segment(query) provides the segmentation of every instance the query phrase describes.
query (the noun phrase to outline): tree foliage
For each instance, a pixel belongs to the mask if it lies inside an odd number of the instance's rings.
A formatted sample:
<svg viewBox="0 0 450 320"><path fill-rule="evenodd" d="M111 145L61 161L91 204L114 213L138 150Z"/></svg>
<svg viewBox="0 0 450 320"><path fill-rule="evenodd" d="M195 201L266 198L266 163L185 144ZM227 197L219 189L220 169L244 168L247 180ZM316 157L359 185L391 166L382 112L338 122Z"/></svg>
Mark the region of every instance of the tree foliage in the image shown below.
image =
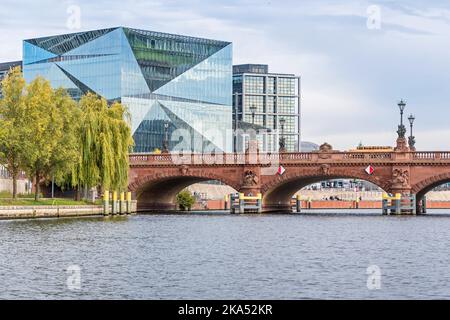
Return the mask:
<svg viewBox="0 0 450 320"><path fill-rule="evenodd" d="M34 176L36 182L36 201L39 196L39 191L40 182L53 178L61 184L76 161L78 152L76 143L78 123L77 119L79 114L78 108L76 104L66 91L62 89L53 90L49 82L39 76L29 84L27 88L25 98L27 127L24 128L25 134L24 144L27 151L27 155L24 159L24 169L28 172L30 176Z"/></svg>
<svg viewBox="0 0 450 320"><path fill-rule="evenodd" d="M128 182L128 153L133 144L130 125L130 117L126 108L118 102L108 105L106 100L92 93L85 94L79 102L74 101L64 89L53 89L48 81L39 77L27 85L21 74L20 67L10 71L2 83L3 97L0 101L0 163L4 164L15 180L22 169L36 181L36 200L39 196L39 184L54 178L57 184L83 188L102 187L106 189L125 190ZM16 187L14 187L14 197L16 197Z"/></svg>
<svg viewBox="0 0 450 320"><path fill-rule="evenodd" d="M189 210L190 210L192 206L195 202L195 198L194 197L189 190L185 189L184 188L176 197L176 202L180 209L184 211Z"/></svg>
<svg viewBox="0 0 450 320"><path fill-rule="evenodd" d="M0 163L4 164L9 173L12 177L13 181L13 198L17 198L17 179L21 169L24 158L26 154L26 149L23 143L25 139L23 129L27 126L26 117L26 106L24 96L26 85L25 81L22 76L20 67L14 67L1 82L3 96L0 100Z"/></svg>
<svg viewBox="0 0 450 320"><path fill-rule="evenodd" d="M107 100L89 92L87 95L83 96L80 102L81 115L81 124L79 130L79 156L77 164L74 167L72 173L72 185L87 188L100 186L105 189L126 190L128 179L128 153L133 144L129 122L129 115L125 107L117 102L108 107Z"/></svg>

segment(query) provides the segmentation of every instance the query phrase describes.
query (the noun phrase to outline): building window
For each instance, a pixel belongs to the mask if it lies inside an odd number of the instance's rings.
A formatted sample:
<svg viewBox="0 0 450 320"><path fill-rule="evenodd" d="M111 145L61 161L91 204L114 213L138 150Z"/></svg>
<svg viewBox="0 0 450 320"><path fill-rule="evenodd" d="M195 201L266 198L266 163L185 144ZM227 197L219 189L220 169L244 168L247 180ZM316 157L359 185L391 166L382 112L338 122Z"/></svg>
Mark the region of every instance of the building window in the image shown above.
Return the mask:
<svg viewBox="0 0 450 320"><path fill-rule="evenodd" d="M234 76L233 79L233 93L242 93L242 76L240 75L238 76Z"/></svg>
<svg viewBox="0 0 450 320"><path fill-rule="evenodd" d="M266 92L269 94L276 94L276 78L274 77L268 77L266 86L267 86Z"/></svg>
<svg viewBox="0 0 450 320"><path fill-rule="evenodd" d="M272 96L267 96L266 99L266 112L269 113L275 113L277 112L276 107L276 98Z"/></svg>
<svg viewBox="0 0 450 320"><path fill-rule="evenodd" d="M295 114L296 112L296 98L286 97L280 97L278 98L278 102L277 109L278 113L283 114Z"/></svg>
<svg viewBox="0 0 450 320"><path fill-rule="evenodd" d="M265 113L264 101L264 97L262 96L256 96L246 95L244 98L245 112L247 113L251 113L251 107L256 107L256 109L255 113Z"/></svg>
<svg viewBox="0 0 450 320"><path fill-rule="evenodd" d="M247 93L263 94L264 92L264 77L258 76L247 76L245 79L244 92Z"/></svg>
<svg viewBox="0 0 450 320"><path fill-rule="evenodd" d="M278 85L278 94L283 95L295 95L295 79L293 78L279 78Z"/></svg>

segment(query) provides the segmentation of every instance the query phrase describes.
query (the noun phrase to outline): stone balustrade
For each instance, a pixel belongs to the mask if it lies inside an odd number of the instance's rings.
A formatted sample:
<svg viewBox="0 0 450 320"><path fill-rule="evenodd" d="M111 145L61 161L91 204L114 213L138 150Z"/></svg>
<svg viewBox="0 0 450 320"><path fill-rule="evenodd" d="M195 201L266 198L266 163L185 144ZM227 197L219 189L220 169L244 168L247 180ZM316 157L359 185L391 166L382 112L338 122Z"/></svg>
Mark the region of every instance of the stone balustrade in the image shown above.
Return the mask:
<svg viewBox="0 0 450 320"><path fill-rule="evenodd" d="M334 152L284 153L255 153L199 154L195 153L183 154L130 154L130 166L149 165L156 164L154 165L193 164L242 164L251 163L268 164L276 162L285 163L320 162L336 161L337 162L376 162L395 161L399 159L400 153L392 152L348 152L332 151ZM439 161L450 162L450 152L421 152L409 152L401 153L402 160L415 161Z"/></svg>

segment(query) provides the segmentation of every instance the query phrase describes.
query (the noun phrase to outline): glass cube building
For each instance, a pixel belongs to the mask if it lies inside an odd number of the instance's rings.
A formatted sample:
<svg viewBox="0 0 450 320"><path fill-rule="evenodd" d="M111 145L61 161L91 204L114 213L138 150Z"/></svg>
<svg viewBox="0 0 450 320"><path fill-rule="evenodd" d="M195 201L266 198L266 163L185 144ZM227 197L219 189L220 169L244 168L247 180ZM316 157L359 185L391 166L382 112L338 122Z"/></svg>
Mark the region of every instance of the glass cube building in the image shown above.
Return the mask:
<svg viewBox="0 0 450 320"><path fill-rule="evenodd" d="M228 42L141 30L122 27L23 40L23 70L25 79L29 82L39 75L48 79L54 88L63 87L76 99L91 91L111 101L119 101L128 107L131 115L133 137L135 141L134 152L152 152L163 147L164 139L168 137L169 150L181 149L201 152L214 150L229 152L232 148L232 44Z"/></svg>

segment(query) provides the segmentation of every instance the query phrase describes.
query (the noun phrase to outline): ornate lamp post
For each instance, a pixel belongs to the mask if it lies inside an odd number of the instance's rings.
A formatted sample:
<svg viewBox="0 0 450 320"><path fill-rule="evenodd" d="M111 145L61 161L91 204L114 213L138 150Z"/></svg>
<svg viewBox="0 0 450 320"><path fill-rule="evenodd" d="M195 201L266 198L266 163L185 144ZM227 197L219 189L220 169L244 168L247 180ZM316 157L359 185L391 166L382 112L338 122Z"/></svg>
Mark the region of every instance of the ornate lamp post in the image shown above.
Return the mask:
<svg viewBox="0 0 450 320"><path fill-rule="evenodd" d="M396 150L403 151L407 151L408 148L407 143L405 136L406 132L406 129L403 123L403 116L406 105L406 104L402 99L398 104L398 105L400 112L400 124L397 131L398 135L397 142Z"/></svg>
<svg viewBox="0 0 450 320"><path fill-rule="evenodd" d="M413 126L415 119L414 115L411 114L408 118L410 125L410 135L408 139L410 149L413 151L415 151L415 137L413 135Z"/></svg>
<svg viewBox="0 0 450 320"><path fill-rule="evenodd" d="M163 148L162 152L164 153L168 153L169 152L168 147L168 130L169 124L166 120L164 123L164 133Z"/></svg>
<svg viewBox="0 0 450 320"><path fill-rule="evenodd" d="M283 118L282 117L279 121L279 122L281 129L281 136L279 140L279 152L285 152L286 150L285 144L284 129L285 121L287 121Z"/></svg>
<svg viewBox="0 0 450 320"><path fill-rule="evenodd" d="M255 118L255 114L257 109L253 104L250 108L251 113L252 117L252 125L254 125Z"/></svg>
<svg viewBox="0 0 450 320"><path fill-rule="evenodd" d="M247 151L257 152L258 150L258 146L256 129L253 127L251 128L250 133L250 137L247 149ZM252 117L252 127L255 124L255 114L257 109L255 105L253 104L249 107Z"/></svg>
<svg viewBox="0 0 450 320"><path fill-rule="evenodd" d="M403 118L404 110L406 106L406 104L402 99L398 104L398 105L400 112L400 124L397 131L398 135L400 138L404 138L405 137L406 129L403 123Z"/></svg>

